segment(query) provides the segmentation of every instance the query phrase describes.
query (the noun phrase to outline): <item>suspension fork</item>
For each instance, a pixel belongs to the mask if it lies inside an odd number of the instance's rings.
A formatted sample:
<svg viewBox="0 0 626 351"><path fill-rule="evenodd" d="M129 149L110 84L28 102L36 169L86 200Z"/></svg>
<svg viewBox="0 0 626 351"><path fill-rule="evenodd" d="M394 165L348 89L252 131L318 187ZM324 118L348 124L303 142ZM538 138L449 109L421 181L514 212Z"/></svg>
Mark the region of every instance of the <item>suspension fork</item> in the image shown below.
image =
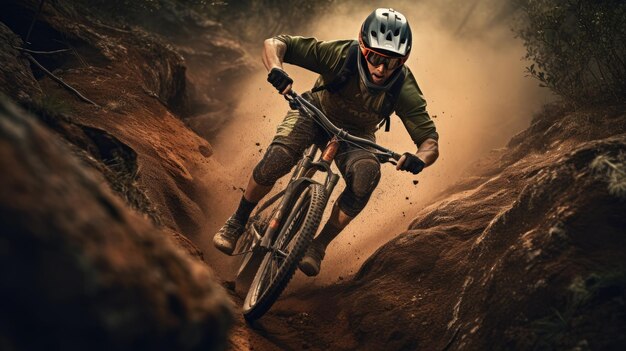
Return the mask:
<svg viewBox="0 0 626 351"><path fill-rule="evenodd" d="M290 182L287 184L292 184L296 180L304 176L305 172L310 169L313 158L317 152L318 148L315 144L308 148L305 152L304 156L299 162L295 168L292 175ZM255 214L256 215L264 210L272 204L281 197L286 195L288 189L284 189L279 192L266 201L260 206L256 209Z"/></svg>
<svg viewBox="0 0 626 351"><path fill-rule="evenodd" d="M339 148L339 141L337 137L333 136L324 149L316 162L313 162L313 158L317 152L318 148L315 144L308 148L298 168L294 173L292 181L301 177L312 178L319 168L325 169L328 175L324 184L327 197L328 199L339 179L339 175L332 173L330 169L330 166L336 155Z"/></svg>
<svg viewBox="0 0 626 351"><path fill-rule="evenodd" d="M301 160L292 177L292 181L301 177L308 176L308 174L311 170L311 165L313 161L313 158L319 149L317 145L313 144L308 148L306 150L304 156Z"/></svg>
<svg viewBox="0 0 626 351"><path fill-rule="evenodd" d="M339 179L339 175L330 172L330 166L336 155L339 148L339 141L337 136L333 136L326 146L317 162L322 163L328 166L328 176L325 185L326 198L328 202L328 200L337 183ZM315 168L313 168L313 172L315 172Z"/></svg>
<svg viewBox="0 0 626 351"><path fill-rule="evenodd" d="M284 192L284 196L275 213L270 220L268 227L260 245L267 248L271 247L271 241L280 225L285 209L287 205L287 201L297 186L293 186L303 178L311 179L319 168L325 169L328 175L324 184L327 202L340 177L340 176L330 171L330 166L335 157L339 147L339 141L335 135L324 148L321 155L317 161L313 163L313 158L319 149L315 144L309 147L305 152L304 156L295 170L287 188Z"/></svg>

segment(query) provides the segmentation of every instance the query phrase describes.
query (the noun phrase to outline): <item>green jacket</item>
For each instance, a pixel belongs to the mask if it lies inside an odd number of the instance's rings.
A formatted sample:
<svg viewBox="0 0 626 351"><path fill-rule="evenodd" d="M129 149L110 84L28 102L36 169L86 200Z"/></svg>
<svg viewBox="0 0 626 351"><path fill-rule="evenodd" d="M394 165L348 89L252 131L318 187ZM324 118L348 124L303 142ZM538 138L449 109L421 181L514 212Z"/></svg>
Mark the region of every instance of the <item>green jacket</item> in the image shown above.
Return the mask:
<svg viewBox="0 0 626 351"><path fill-rule="evenodd" d="M384 118L381 111L386 94L382 92L375 94L371 94L362 82L358 74L354 74L343 88L337 93L333 94L325 90L320 91L313 94L316 103L334 124L346 130L352 134L374 140L374 134L379 124ZM315 72L320 75L315 83L315 87L331 82L339 72L352 40L318 41L317 39L297 36L280 35L274 38L286 43L287 48L284 58L284 62L296 65ZM394 110L401 119L413 141L418 147L426 138L438 139L438 135L434 124L426 110L426 102L416 81L408 67L403 66L406 74Z"/></svg>

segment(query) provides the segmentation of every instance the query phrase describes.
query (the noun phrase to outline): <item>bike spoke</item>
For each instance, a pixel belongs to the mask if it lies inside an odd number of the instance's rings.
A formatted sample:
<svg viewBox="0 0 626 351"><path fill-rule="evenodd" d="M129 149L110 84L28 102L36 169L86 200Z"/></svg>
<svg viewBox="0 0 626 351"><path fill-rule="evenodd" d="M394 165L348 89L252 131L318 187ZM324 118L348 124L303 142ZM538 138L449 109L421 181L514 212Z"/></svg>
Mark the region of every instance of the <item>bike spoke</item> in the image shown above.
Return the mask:
<svg viewBox="0 0 626 351"><path fill-rule="evenodd" d="M293 222L289 226L286 231L279 241L275 243L274 248L270 248L268 253L269 255L265 273L266 277L263 282L259 287L255 297L262 296L264 295L271 282L276 278L281 267L293 247L293 239L295 234L300 230L303 223L304 216L308 210L308 206L299 209L301 210L296 215Z"/></svg>
<svg viewBox="0 0 626 351"><path fill-rule="evenodd" d="M297 269L298 261L304 253L306 246L314 234L323 212L324 198L324 190L322 185L316 184L311 186L298 195L296 202L288 205L293 208L282 221L282 228L277 231L274 238L268 237L268 245L262 248L263 261L261 263L244 303L244 315L248 321L257 319L264 314L280 294ZM252 229L251 234L255 234Z"/></svg>
<svg viewBox="0 0 626 351"><path fill-rule="evenodd" d="M283 251L284 250L276 249L275 254L275 256L276 258L280 258L284 260L287 256L289 254Z"/></svg>
<svg viewBox="0 0 626 351"><path fill-rule="evenodd" d="M276 261L272 258L274 258L274 256L272 253L271 267L270 274L271 280L269 281L273 281L277 273Z"/></svg>
<svg viewBox="0 0 626 351"><path fill-rule="evenodd" d="M282 265L282 263L286 257L286 253L285 255L282 251L278 250L273 251L272 254L272 265L275 269L271 272L273 273L271 276L273 280L278 273L278 271Z"/></svg>

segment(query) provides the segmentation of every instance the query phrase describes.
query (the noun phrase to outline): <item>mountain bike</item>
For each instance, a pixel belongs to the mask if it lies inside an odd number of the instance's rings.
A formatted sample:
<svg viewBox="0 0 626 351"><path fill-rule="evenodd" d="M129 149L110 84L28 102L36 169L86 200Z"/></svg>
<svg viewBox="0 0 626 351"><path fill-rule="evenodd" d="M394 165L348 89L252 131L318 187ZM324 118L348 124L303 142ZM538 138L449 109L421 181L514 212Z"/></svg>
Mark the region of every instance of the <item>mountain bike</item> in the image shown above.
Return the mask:
<svg viewBox="0 0 626 351"><path fill-rule="evenodd" d="M340 177L330 167L339 147L339 142L346 142L372 152L382 163L389 162L393 164L400 159L400 155L369 140L354 136L332 124L323 112L305 98L292 91L284 96L292 109L297 109L306 118L311 118L332 136L316 161L314 159L321 147L314 144L307 149L295 168L286 188L274 195L257 208L237 244L232 256L240 256L241 260L235 283L237 292L247 292L243 305L243 313L246 320L252 322L263 316L278 298L294 274L317 230L328 200ZM313 179L315 172L326 172L324 182L319 182Z"/></svg>

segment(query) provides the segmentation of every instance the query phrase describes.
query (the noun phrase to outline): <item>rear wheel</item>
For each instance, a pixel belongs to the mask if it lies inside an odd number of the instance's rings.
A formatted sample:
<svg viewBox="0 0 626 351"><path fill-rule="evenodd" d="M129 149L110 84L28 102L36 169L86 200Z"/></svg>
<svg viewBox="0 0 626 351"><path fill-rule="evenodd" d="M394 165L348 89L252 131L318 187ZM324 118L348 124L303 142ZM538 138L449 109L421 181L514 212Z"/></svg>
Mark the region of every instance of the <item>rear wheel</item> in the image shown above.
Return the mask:
<svg viewBox="0 0 626 351"><path fill-rule="evenodd" d="M326 204L324 188L321 184L311 184L299 194L290 212L285 214L285 220L270 250L265 255L251 284L243 305L243 315L250 322L259 318L267 312L282 292L290 280L317 230Z"/></svg>

